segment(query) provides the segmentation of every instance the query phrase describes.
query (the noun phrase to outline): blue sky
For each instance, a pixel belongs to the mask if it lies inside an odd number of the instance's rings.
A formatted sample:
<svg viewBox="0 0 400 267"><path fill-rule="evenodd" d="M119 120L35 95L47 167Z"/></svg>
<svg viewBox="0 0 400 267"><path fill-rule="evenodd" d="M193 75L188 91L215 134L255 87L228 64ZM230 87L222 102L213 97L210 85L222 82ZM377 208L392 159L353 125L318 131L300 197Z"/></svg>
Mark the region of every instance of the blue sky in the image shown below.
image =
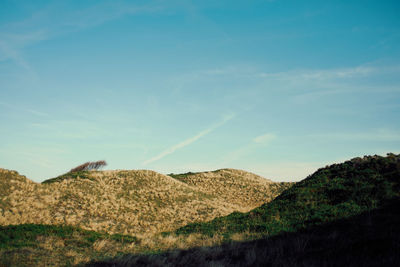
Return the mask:
<svg viewBox="0 0 400 267"><path fill-rule="evenodd" d="M108 163L107 169L151 169L163 173L212 170L229 167L247 170L277 181L297 181L328 164L367 154L400 153L400 3L396 1L122 1L13 1L1 0L0 8L0 167L16 170L37 182L59 175L84 162L105 159Z"/></svg>

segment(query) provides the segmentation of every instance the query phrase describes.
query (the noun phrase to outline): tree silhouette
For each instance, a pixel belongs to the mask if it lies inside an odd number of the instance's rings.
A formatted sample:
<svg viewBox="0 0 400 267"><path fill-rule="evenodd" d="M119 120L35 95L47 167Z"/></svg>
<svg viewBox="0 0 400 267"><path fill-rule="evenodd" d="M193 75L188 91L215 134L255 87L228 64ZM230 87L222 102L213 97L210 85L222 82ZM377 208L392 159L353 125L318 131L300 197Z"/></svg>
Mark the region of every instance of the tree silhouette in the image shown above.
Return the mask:
<svg viewBox="0 0 400 267"><path fill-rule="evenodd" d="M93 170L98 170L98 169L107 165L106 161L102 160L98 161L92 162L87 162L76 167L70 170L70 172L86 171Z"/></svg>

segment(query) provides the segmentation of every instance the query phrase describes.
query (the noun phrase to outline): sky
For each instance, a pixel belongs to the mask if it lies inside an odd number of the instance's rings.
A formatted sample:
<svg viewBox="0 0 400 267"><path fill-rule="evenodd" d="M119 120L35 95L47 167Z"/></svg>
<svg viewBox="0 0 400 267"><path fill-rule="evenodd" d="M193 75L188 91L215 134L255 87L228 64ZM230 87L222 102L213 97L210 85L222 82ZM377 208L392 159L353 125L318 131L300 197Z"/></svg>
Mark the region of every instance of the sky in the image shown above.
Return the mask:
<svg viewBox="0 0 400 267"><path fill-rule="evenodd" d="M37 182L60 175L86 161L107 160L107 169L150 169L165 174L233 168L246 170L276 181L299 181L325 165L344 161L359 156L400 152L400 2L379 0L341 1L291 1L287 0L265 1L41 1L18 1L0 0L0 167L15 170Z"/></svg>

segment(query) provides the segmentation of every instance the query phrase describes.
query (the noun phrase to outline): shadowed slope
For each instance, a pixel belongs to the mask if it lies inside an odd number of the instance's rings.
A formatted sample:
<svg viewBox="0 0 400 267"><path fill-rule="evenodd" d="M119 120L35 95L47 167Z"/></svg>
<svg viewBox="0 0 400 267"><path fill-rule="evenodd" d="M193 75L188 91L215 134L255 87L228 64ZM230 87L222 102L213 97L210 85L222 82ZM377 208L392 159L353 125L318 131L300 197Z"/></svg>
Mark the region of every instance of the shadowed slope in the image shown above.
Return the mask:
<svg viewBox="0 0 400 267"><path fill-rule="evenodd" d="M100 262L93 262L86 265L88 267L117 266L121 267L134 266L400 266L400 227L400 199L396 198L385 202L381 208L366 212L356 216L316 226L311 226L304 230L293 233L285 233L269 238L246 242L233 242L221 246L194 248L187 250L178 250L152 255L128 255Z"/></svg>
<svg viewBox="0 0 400 267"><path fill-rule="evenodd" d="M101 262L106 265L116 263L120 266L126 264L162 266L166 265L245 266L269 265L278 266L316 266L333 265L337 266L360 265L366 266L387 265L397 266L399 262L399 235L400 155L390 154L386 157L370 156L332 165L321 169L297 184L286 190L271 202L263 205L247 213L235 212L227 216L218 218L206 223L190 224L171 233L136 236L139 243L131 242L120 251L124 253L136 253L122 258ZM149 215L158 224L165 222L165 226L182 217L180 212L190 212L198 214L199 205L214 205L216 212L220 211L217 204L229 194L220 198L196 189L194 182L203 183L205 179L180 181L168 176L146 171L127 171L93 172L85 173L86 177L66 177L54 183L38 185L13 172L1 170L0 184L8 188L1 199L1 216L7 215L24 217L29 210L29 205L17 201L15 197L25 194L29 201L34 202L36 198L47 201L53 206L51 197L58 194L65 195L63 202L52 211L55 215L60 209L66 219L71 214L65 211L77 212L81 211L90 212L88 207L106 211L106 215L85 216L90 219L81 223L91 225L93 219L105 218L116 224L111 230L131 229L142 226L142 222L136 225L128 225L129 221L125 221L111 216L130 216L120 208L122 203L128 202L127 208L140 203L140 212ZM109 251L111 255L115 255L110 241L102 241L75 255L74 262L85 262L91 258L101 260L93 251ZM184 205L177 204L171 213L177 217L164 222L162 217L176 201ZM48 254L41 255L41 249L34 249L32 253L39 253L42 258L46 259L54 252L46 250ZM15 255L17 250L0 250L6 260L8 253ZM167 249L180 249L161 254L153 254ZM25 248L18 248L18 253L25 253ZM250 242L233 242L233 240L243 241L258 239ZM142 208L148 203L152 203L151 207ZM241 182L232 184L234 189ZM39 247L45 243L38 240ZM193 206L184 206L189 202ZM93 197L99 198L93 202Z"/></svg>
<svg viewBox="0 0 400 267"><path fill-rule="evenodd" d="M271 202L263 205L247 213L234 213L225 217L217 218L207 223L194 223L177 230L178 234L200 233L210 235L221 233L228 237L235 233L249 232L270 235L278 234L283 231L294 231L309 226L316 225L334 220L359 214L364 211L371 210L378 207L387 200L400 195L400 155L389 154L387 157L371 156L351 160L341 164L335 164L321 169L284 192Z"/></svg>
<svg viewBox="0 0 400 267"><path fill-rule="evenodd" d="M195 248L187 250L177 250L155 255L130 255L98 263L94 263L88 266L205 266L330 266L398 266L400 262L400 231L398 226L400 222L400 155L388 154L388 157L372 156L356 158L341 164L335 164L321 169L284 192L271 202L263 205L247 213L234 213L206 223L194 223L179 229L175 233L186 235L199 233L205 236L224 236L227 243L218 246ZM255 241L243 242L232 242L237 236L248 237L252 235L265 237Z"/></svg>

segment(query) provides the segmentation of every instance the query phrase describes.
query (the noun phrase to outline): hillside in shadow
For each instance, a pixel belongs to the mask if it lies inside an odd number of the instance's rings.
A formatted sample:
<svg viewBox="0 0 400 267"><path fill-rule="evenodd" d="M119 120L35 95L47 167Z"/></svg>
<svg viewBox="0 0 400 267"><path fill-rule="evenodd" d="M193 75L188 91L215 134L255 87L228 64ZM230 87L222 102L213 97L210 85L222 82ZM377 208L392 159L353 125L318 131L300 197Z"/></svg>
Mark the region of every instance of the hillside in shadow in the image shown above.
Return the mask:
<svg viewBox="0 0 400 267"><path fill-rule="evenodd" d="M399 206L400 202L400 155L389 154L385 157L377 156L367 156L324 167L294 185L284 184L277 186L252 174L237 170L225 169L212 172L167 176L148 171L120 171L86 172L75 176L63 176L44 184L36 184L15 172L0 169L0 224L8 225L0 228L0 265L13 266L69 266L91 262L88 266L274 266L400 266ZM252 187L260 184L265 186L264 193L244 202ZM263 199L264 204L247 212L232 212L239 203L248 208ZM225 209L227 216L217 217L222 204L227 205L232 209ZM280 195L270 202L269 193ZM111 228L105 227L104 220L110 221ZM235 194L240 202L232 204ZM58 217L65 218L57 223L52 222ZM215 209L199 209L205 205ZM159 229L154 232L150 226Z"/></svg>
<svg viewBox="0 0 400 267"><path fill-rule="evenodd" d="M184 250L174 250L158 254L136 255L132 254L100 262L91 262L85 267L122 266L400 266L400 197L387 201L380 208L364 212L359 215L316 226L312 226L298 232L284 233L268 238L245 242L231 242L222 246L200 247Z"/></svg>
<svg viewBox="0 0 400 267"><path fill-rule="evenodd" d="M88 266L131 266L144 265L163 266L167 265L176 266L213 266L217 265L230 266L249 266L260 265L283 266L378 266L393 266L399 263L399 247L400 162L400 155L390 154L385 157L377 156L367 156L350 160L340 164L334 164L318 170L313 174L285 191L272 201L245 213L236 212L224 217L220 217L208 222L192 223L166 235L175 235L190 238L193 234L210 238L223 237L222 244L185 250L172 250L166 253L149 255L131 255L94 264Z"/></svg>
<svg viewBox="0 0 400 267"><path fill-rule="evenodd" d="M285 232L291 232L303 229L314 225L318 225L344 218L357 215L380 207L389 200L400 196L400 155L389 154L385 157L379 156L367 156L350 160L343 163L330 165L318 170L313 174L283 192L274 200L246 213L235 212L227 216L217 218L209 222L203 223L193 223L178 229L175 233L184 235L198 233L211 236L221 234L228 238L236 234L246 232L270 236Z"/></svg>

